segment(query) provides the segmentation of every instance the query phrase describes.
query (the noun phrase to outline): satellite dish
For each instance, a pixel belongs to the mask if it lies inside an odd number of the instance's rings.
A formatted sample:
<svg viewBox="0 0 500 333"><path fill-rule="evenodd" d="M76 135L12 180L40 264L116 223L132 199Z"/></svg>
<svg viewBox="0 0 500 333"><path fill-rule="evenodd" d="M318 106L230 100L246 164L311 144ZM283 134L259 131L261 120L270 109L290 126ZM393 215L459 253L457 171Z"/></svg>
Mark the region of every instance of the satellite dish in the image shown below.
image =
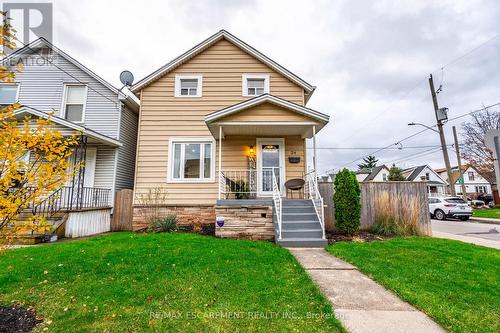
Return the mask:
<svg viewBox="0 0 500 333"><path fill-rule="evenodd" d="M120 73L120 80L123 85L128 87L132 85L134 80L134 78L133 74L129 71L127 70L125 70Z"/></svg>

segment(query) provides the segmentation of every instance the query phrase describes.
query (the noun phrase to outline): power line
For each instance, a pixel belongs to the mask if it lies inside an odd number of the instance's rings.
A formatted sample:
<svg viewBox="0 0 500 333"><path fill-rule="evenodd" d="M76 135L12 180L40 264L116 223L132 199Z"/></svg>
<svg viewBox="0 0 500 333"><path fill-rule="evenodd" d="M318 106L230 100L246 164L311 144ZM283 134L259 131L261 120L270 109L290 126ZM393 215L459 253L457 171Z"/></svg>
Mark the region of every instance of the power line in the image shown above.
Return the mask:
<svg viewBox="0 0 500 333"><path fill-rule="evenodd" d="M384 163L385 164L399 163L407 160L412 158L421 157L432 154L436 152L441 151L441 147L437 148L439 149L434 148L428 149L427 150L416 153L411 154L406 156L395 159Z"/></svg>
<svg viewBox="0 0 500 333"><path fill-rule="evenodd" d="M470 50L463 54L453 59L444 65L440 67L431 72L438 71L436 70L441 70L441 86L444 80L444 68L452 66L452 65L471 54L487 44L500 37L500 33L490 38L484 42L476 46ZM367 121L362 124L358 129L364 128L368 123L370 123L377 118L382 114L387 112L390 109L385 109L378 113ZM418 81L415 86L414 86L401 97L403 99L405 98L419 86L423 82L427 80L427 78ZM357 131L354 131L354 133L346 138L345 138L340 142L344 142L349 139L356 135Z"/></svg>
<svg viewBox="0 0 500 333"><path fill-rule="evenodd" d="M393 146L398 145L402 142L421 134L432 128L437 127L434 125L424 129L420 131L403 138L399 140L394 143L376 150L370 153L357 158L346 164L340 167L339 169L346 167L359 160L367 156L375 154L383 150L385 150ZM496 103L492 104L479 109L477 109L449 119L448 122L453 121L457 119L462 118L475 113L487 110L493 107L500 105L500 101ZM335 169L330 169L326 171L332 171Z"/></svg>
<svg viewBox="0 0 500 333"><path fill-rule="evenodd" d="M319 149L326 150L364 150L381 149L381 147L317 147L316 149L321 150ZM439 147L439 145L424 145L420 146L414 146L392 147L386 148L389 149L397 150L412 149L433 148ZM307 147L307 149L315 149L312 147Z"/></svg>

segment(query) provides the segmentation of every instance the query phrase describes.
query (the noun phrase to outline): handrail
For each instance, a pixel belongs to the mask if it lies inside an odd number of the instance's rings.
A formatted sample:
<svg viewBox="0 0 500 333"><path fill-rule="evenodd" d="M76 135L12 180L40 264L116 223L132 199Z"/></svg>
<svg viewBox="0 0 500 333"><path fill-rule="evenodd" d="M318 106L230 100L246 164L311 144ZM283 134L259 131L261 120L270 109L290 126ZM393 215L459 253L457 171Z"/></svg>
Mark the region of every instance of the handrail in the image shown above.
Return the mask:
<svg viewBox="0 0 500 333"><path fill-rule="evenodd" d="M322 238L325 239L324 211L324 202L322 197L319 191L317 180L315 176L316 172L312 171L305 175L308 193L311 200L313 204L316 214L318 217L322 230Z"/></svg>
<svg viewBox="0 0 500 333"><path fill-rule="evenodd" d="M280 188L277 181L275 172L272 173L272 177L273 187L272 185L273 193L273 200L276 211L276 215L278 228L278 239L281 240L282 238L282 201Z"/></svg>

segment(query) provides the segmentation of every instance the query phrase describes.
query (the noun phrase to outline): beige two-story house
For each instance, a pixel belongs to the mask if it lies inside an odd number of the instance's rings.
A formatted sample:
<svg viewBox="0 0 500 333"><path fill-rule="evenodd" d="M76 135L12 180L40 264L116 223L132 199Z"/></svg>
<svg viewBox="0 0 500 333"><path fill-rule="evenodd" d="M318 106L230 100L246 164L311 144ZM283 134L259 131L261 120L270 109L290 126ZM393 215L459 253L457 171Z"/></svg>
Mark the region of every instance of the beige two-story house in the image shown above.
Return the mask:
<svg viewBox="0 0 500 333"><path fill-rule="evenodd" d="M312 139L311 154L315 154L315 134L329 122L329 116L305 106L315 87L228 32L221 30L133 85L132 90L140 99L140 108L135 183L134 227L144 227L144 198L152 191L160 189L167 194L161 205L164 214L175 213L181 224L198 223L216 226L216 235L223 237L284 240L299 239L300 244L324 244L323 209L317 188L315 170L309 172L307 162L306 139ZM287 222L296 221L294 230L287 230Z"/></svg>

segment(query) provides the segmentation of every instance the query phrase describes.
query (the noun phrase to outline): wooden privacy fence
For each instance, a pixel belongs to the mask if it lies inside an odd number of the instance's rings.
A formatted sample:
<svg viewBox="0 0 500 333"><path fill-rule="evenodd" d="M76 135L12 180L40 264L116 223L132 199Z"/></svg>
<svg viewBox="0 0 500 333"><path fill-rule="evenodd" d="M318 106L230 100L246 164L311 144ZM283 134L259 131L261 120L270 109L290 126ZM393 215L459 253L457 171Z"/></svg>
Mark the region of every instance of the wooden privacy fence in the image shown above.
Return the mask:
<svg viewBox="0 0 500 333"><path fill-rule="evenodd" d="M384 211L378 214L387 213L386 208L381 202L393 204L390 208L396 208L396 214L416 220L421 233L431 235L430 220L430 216L428 203L427 182L403 182L364 182L360 183L361 191L361 229L365 230L370 228L376 222L377 214L377 208ZM333 202L333 182L323 182L318 184L320 192L324 200L325 206L325 221L327 231L333 231L335 224L335 212Z"/></svg>
<svg viewBox="0 0 500 333"><path fill-rule="evenodd" d="M111 231L123 231L132 230L133 206L133 191L129 189L125 189L115 193L114 208L112 221L111 226Z"/></svg>

